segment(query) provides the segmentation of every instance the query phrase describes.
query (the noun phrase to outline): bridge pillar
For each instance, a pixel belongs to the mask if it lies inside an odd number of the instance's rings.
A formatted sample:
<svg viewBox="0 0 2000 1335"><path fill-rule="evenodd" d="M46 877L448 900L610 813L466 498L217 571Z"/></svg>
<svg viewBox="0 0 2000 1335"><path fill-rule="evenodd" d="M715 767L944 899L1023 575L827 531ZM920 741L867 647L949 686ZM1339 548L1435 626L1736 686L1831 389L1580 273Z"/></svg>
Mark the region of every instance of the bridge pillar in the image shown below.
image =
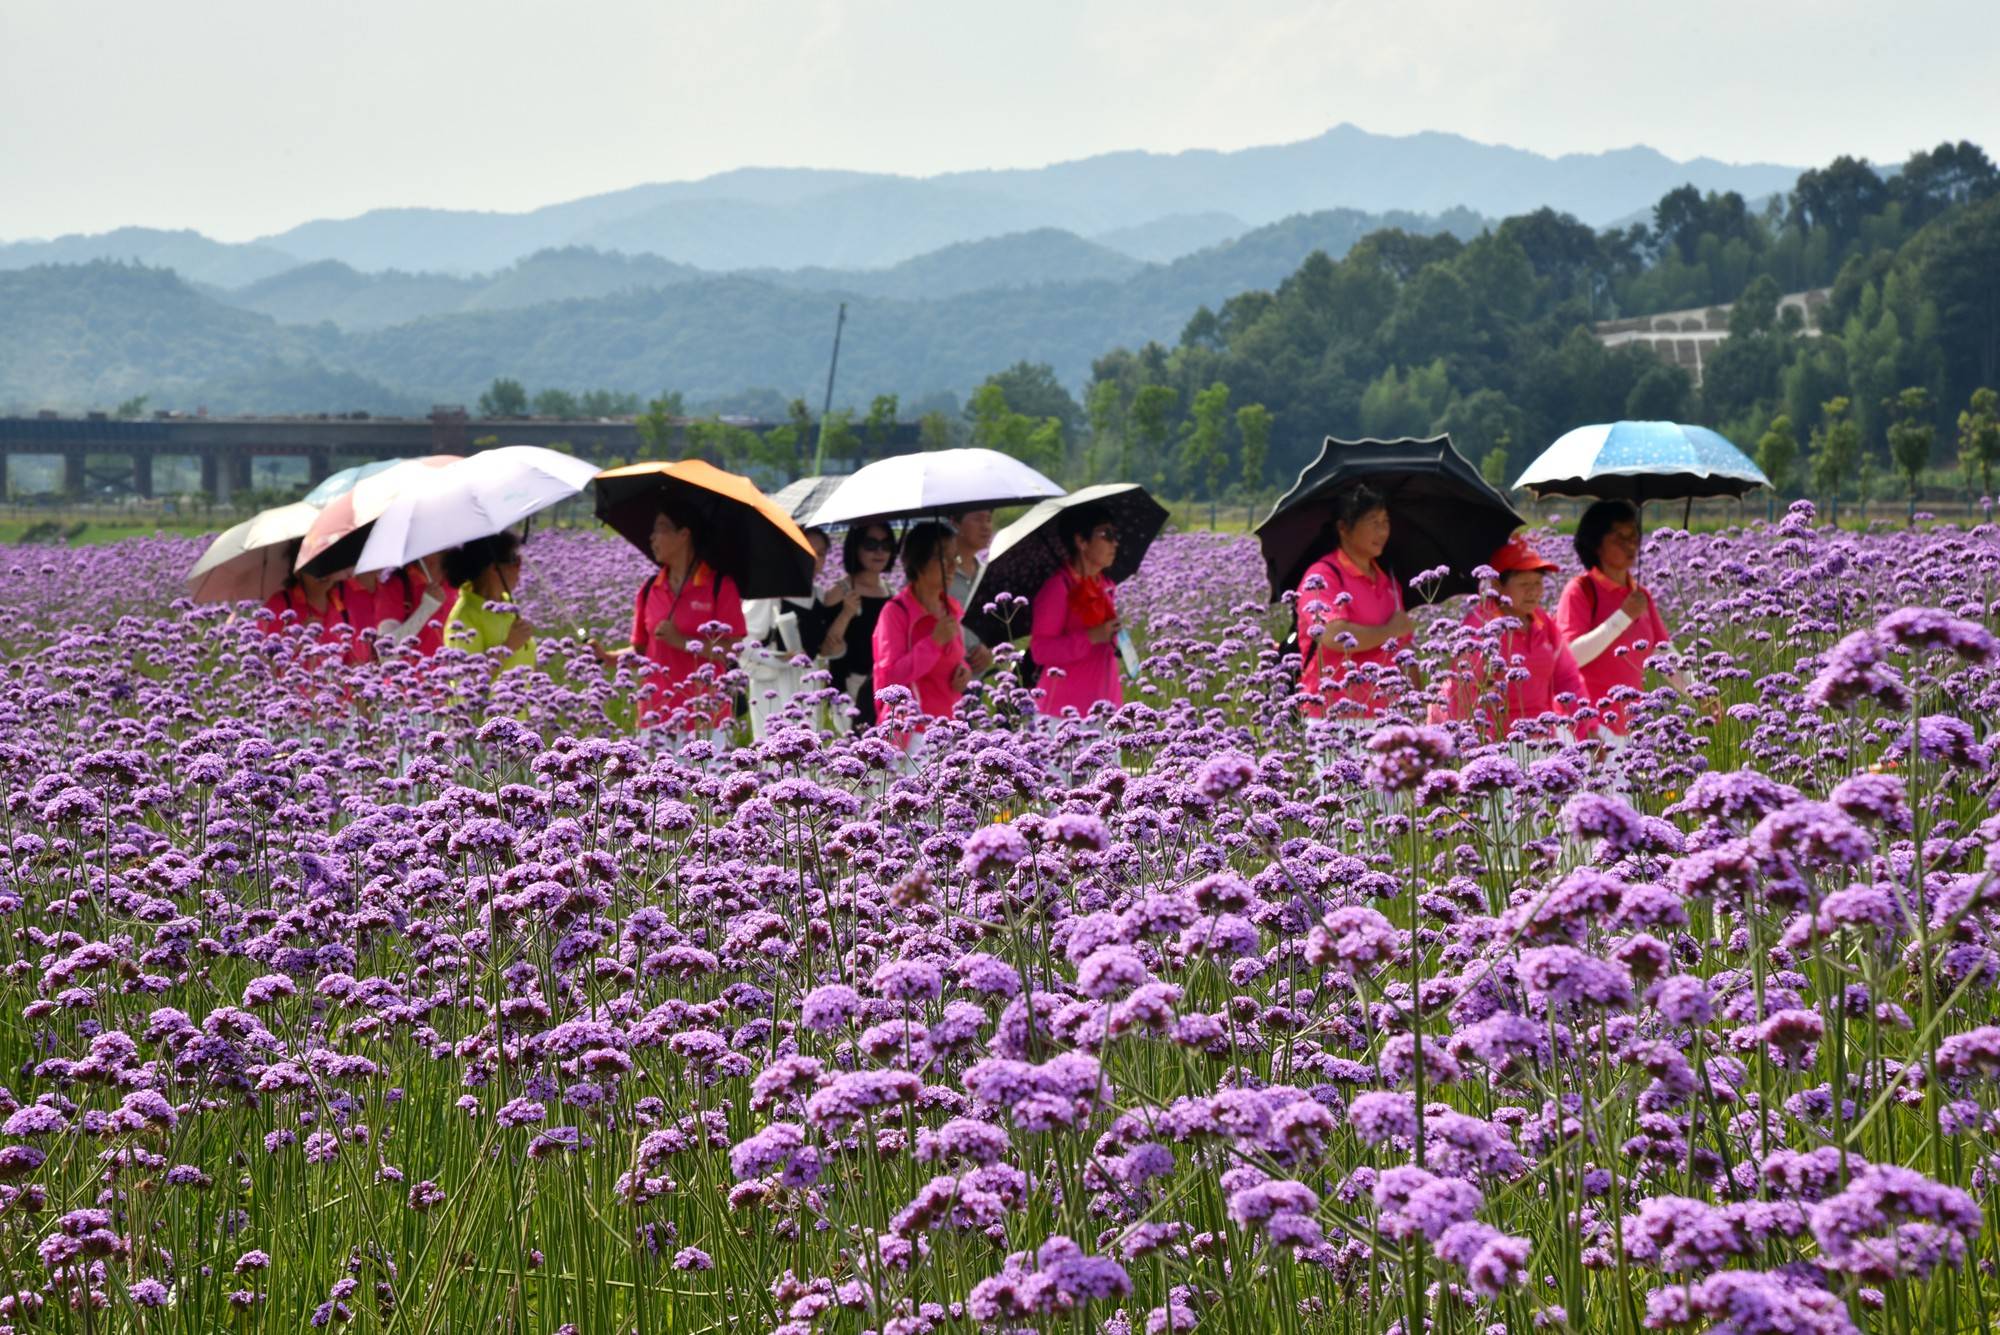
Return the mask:
<svg viewBox="0 0 2000 1335"><path fill-rule="evenodd" d="M132 488L138 497L150 500L154 494L154 457L150 451L136 450L131 454L132 468Z"/></svg>
<svg viewBox="0 0 2000 1335"><path fill-rule="evenodd" d="M68 448L63 451L63 478L62 489L65 496L80 499L86 492L86 454L81 448Z"/></svg>
<svg viewBox="0 0 2000 1335"><path fill-rule="evenodd" d="M309 487L317 485L328 477L332 471L332 462L333 454L330 448L311 449L307 454L307 483Z"/></svg>
<svg viewBox="0 0 2000 1335"><path fill-rule="evenodd" d="M201 489L219 504L228 504L235 492L249 489L249 456L234 451L210 450L201 455Z"/></svg>

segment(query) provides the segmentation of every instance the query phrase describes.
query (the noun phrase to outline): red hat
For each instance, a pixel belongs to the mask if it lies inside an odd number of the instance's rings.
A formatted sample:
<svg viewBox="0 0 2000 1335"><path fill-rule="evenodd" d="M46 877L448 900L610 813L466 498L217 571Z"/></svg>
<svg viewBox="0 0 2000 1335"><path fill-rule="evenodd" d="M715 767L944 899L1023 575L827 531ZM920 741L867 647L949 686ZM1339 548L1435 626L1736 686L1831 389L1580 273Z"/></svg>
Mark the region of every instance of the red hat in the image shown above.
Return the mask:
<svg viewBox="0 0 2000 1335"><path fill-rule="evenodd" d="M1487 563L1499 574L1530 571L1556 573L1560 568L1536 551L1524 536L1516 535L1494 553Z"/></svg>

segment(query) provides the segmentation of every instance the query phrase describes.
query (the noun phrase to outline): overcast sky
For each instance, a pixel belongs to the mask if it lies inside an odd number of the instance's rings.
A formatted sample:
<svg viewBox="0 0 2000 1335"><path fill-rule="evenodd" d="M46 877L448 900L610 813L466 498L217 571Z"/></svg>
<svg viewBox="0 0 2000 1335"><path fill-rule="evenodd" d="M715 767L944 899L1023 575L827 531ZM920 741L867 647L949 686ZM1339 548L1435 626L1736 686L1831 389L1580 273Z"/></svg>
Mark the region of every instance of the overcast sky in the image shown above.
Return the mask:
<svg viewBox="0 0 2000 1335"><path fill-rule="evenodd" d="M1972 138L2000 156L2000 0L1473 0L1246 0L1007 0L199 0L0 0L0 240L138 225L193 228L232 241L390 205L514 211L649 181L692 178L744 164L846 167L921 175L961 168L1035 165L1117 149L1233 148L1308 138L1344 120L1383 134L1437 129L1550 154L1649 144L1674 156L1813 165L1846 151L1889 162L1944 139Z"/></svg>

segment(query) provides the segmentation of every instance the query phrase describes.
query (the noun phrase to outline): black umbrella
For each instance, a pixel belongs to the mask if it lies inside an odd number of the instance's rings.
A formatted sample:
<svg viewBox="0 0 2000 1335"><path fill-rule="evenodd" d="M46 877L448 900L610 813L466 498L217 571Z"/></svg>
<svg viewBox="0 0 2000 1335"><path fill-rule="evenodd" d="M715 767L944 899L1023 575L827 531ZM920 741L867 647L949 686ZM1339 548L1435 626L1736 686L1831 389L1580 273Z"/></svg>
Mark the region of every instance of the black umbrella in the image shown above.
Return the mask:
<svg viewBox="0 0 2000 1335"><path fill-rule="evenodd" d="M1168 519L1168 512L1137 483L1114 483L1086 487L1065 496L1044 500L996 534L988 560L969 596L963 620L986 643L998 643L1028 633L1027 617L1018 614L1005 623L985 609L1004 592L1030 601L1068 557L1059 537L1059 520L1064 511L1091 504L1103 510L1120 531L1117 557L1104 574L1115 583L1132 576Z"/></svg>
<svg viewBox="0 0 2000 1335"><path fill-rule="evenodd" d="M1328 436L1321 451L1256 530L1263 551L1275 601L1298 586L1310 565L1339 545L1333 517L1336 500L1347 491L1363 483L1386 499L1392 532L1381 562L1401 580L1412 601L1477 591L1471 570L1486 561L1525 521L1454 447L1447 435L1429 439L1343 441ZM1441 565L1452 572L1439 582L1414 589L1409 580Z"/></svg>

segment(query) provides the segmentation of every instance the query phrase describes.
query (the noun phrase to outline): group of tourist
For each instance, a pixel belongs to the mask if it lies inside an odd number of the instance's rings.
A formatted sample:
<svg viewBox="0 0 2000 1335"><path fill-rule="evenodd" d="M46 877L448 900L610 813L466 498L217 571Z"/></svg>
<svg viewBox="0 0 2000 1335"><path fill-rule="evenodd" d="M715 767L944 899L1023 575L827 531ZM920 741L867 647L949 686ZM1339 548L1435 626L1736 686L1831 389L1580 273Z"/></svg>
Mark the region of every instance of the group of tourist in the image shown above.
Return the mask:
<svg viewBox="0 0 2000 1335"><path fill-rule="evenodd" d="M1669 633L1652 595L1635 577L1641 536L1637 509L1623 500L1599 500L1583 511L1573 540L1582 571L1564 589L1553 617L1544 609L1548 576L1560 569L1518 534L1491 555L1482 592L1464 618L1468 628L1487 630L1484 649L1467 652L1452 679L1442 684L1433 713L1479 724L1488 736L1505 737L1514 723L1553 715L1570 719L1580 731L1622 735L1627 727L1624 704L1642 688L1647 661L1668 644ZM1333 516L1338 545L1309 568L1299 587L1296 608L1307 714L1362 716L1378 712L1397 654L1409 645L1416 626L1404 602L1403 581L1380 562L1395 522L1383 498L1363 485L1342 495ZM1689 684L1676 673L1668 680L1686 696Z"/></svg>
<svg viewBox="0 0 2000 1335"><path fill-rule="evenodd" d="M991 667L994 653L963 621L965 604L995 530L991 510L977 509L912 524L900 535L886 522L854 525L841 542L842 577L816 596L744 601L733 580L710 565L702 519L668 502L654 521L649 543L656 570L637 590L629 638L616 646L593 645L606 664L628 654L644 659L639 721L701 732L727 726L739 705L722 680L741 652L751 686L745 703L757 727L771 708L805 688L801 658L825 665L859 727L877 722L877 699L894 686L904 688L924 717L951 716L970 681ZM411 639L421 655L448 645L475 653L504 649L503 669L535 661L535 630L512 604L521 569L521 539L503 531L382 576L324 575L307 565L266 602L268 632L296 623L314 626L322 643L339 644L347 662L369 662L380 639ZM1058 532L1071 557L1033 602L1030 654L1038 664L1045 713L1123 701L1113 639L1119 628L1112 585L1103 573L1117 553L1118 529L1103 511L1085 505L1065 512ZM821 564L831 548L825 530L804 530ZM901 589L886 577L900 561Z"/></svg>
<svg viewBox="0 0 2000 1335"><path fill-rule="evenodd" d="M643 659L639 721L698 732L723 728L745 706L759 732L769 711L806 689L806 662L823 667L851 708L834 711L840 722L874 725L891 688L900 688L923 717L952 716L969 682L992 667L993 651L964 623L965 607L994 533L992 511L978 508L896 529L884 521L855 524L840 542L840 578L815 595L744 602L733 580L712 566L702 517L668 503L656 518L649 539L656 570L636 591L630 635L616 646L592 646L607 665L628 654ZM1649 658L1668 644L1668 632L1651 594L1634 577L1641 536L1637 511L1626 502L1605 499L1583 512L1573 541L1584 571L1564 588L1553 617L1544 608L1548 576L1559 569L1518 535L1493 553L1466 625L1486 632L1435 694L1432 715L1466 720L1501 738L1519 721L1557 715L1584 731L1625 732L1624 701L1637 696ZM521 539L502 531L378 577L298 571L268 603L272 631L292 620L312 625L351 662L367 662L380 639L409 639L423 655L448 645L473 652L504 651L503 668L535 661L535 630L512 604L521 569ZM1363 484L1341 495L1333 513L1336 546L1307 569L1296 603L1304 710L1311 717L1373 715L1385 705L1398 656L1416 633L1400 576L1381 562L1396 522L1383 498ZM1119 553L1119 527L1102 507L1086 504L1061 511L1055 530L1065 559L1030 603L1028 651L1045 715L1123 703L1115 587L1105 574ZM805 533L822 565L832 545L825 530ZM724 675L741 664L749 690L734 695Z"/></svg>

